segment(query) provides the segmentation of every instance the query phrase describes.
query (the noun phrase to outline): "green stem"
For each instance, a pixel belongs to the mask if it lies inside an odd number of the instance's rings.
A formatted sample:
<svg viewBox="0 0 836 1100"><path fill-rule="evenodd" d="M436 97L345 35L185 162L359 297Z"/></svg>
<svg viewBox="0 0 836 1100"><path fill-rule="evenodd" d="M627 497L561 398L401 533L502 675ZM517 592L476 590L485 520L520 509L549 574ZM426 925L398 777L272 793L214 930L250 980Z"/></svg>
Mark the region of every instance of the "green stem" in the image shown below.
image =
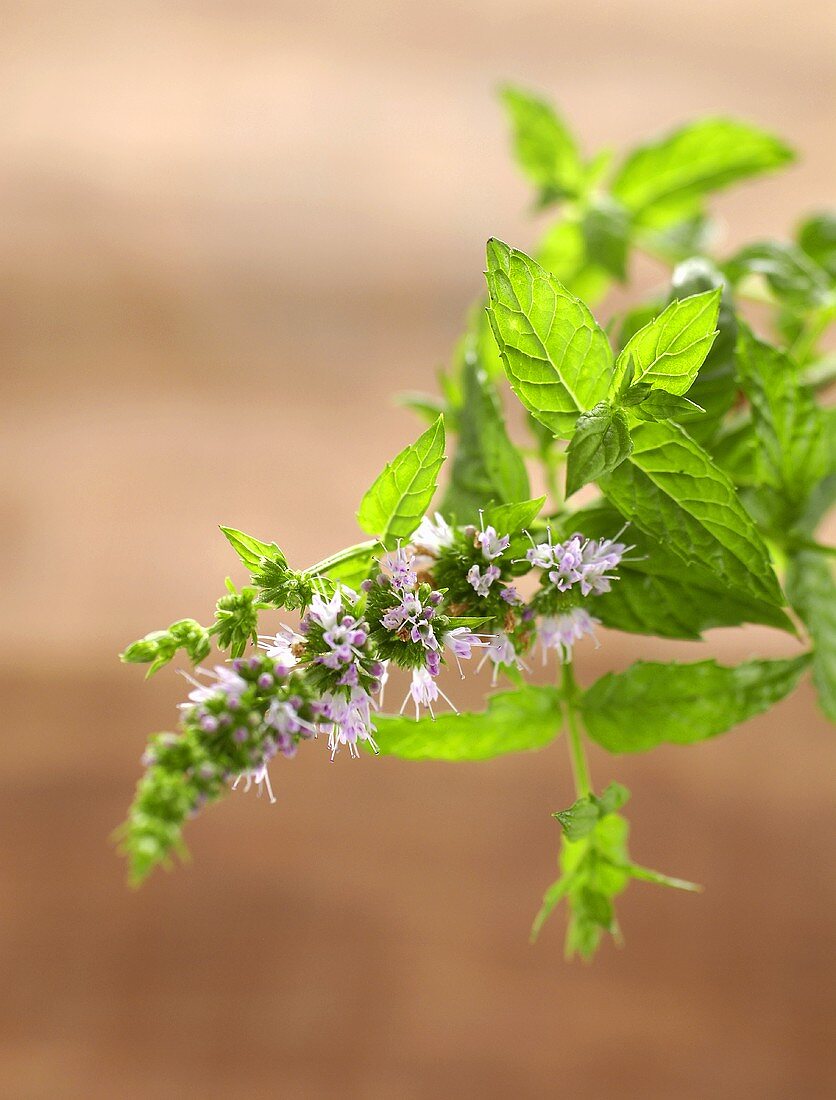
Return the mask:
<svg viewBox="0 0 836 1100"><path fill-rule="evenodd" d="M590 775L577 716L576 700L578 687L574 677L571 662L565 662L562 667L563 706L576 791L578 797L583 797L591 793Z"/></svg>

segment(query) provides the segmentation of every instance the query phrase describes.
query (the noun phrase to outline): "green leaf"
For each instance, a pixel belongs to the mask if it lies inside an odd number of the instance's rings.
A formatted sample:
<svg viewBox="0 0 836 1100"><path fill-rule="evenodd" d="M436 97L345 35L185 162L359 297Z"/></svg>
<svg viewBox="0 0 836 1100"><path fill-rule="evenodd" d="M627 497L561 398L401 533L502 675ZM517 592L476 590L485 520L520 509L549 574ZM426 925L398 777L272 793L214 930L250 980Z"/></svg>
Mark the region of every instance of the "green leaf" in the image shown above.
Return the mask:
<svg viewBox="0 0 836 1100"><path fill-rule="evenodd" d="M355 589L368 576L375 553L380 549L376 539L354 545L324 559L309 568L305 574L314 577L320 576Z"/></svg>
<svg viewBox="0 0 836 1100"><path fill-rule="evenodd" d="M617 280L624 282L626 278L626 269L627 257L630 240L630 217L624 208L607 197L603 196L596 199L585 211L581 225L584 241L587 261L596 264Z"/></svg>
<svg viewBox="0 0 836 1100"><path fill-rule="evenodd" d="M567 839L571 841L582 839L591 833L600 819L619 810L629 800L629 790L617 783L611 783L599 797L591 793L580 798L566 810L557 812L552 815L557 819Z"/></svg>
<svg viewBox="0 0 836 1100"><path fill-rule="evenodd" d="M611 369L611 353L607 339L586 306L532 259L496 240L488 242L488 264L487 279L490 298L489 316L511 387L524 406L559 438L570 438L578 415L605 398Z"/></svg>
<svg viewBox="0 0 836 1100"><path fill-rule="evenodd" d="M590 260L587 254L587 243L584 235L582 223L574 217L565 217L550 227L541 241L535 257L543 268L556 277L567 291L590 305L601 300L611 284L611 278L604 268Z"/></svg>
<svg viewBox="0 0 836 1100"><path fill-rule="evenodd" d="M241 531L228 527L220 526L221 530L243 563L251 572L257 569L264 558L286 565L286 559L283 553L275 543L267 544Z"/></svg>
<svg viewBox="0 0 836 1100"><path fill-rule="evenodd" d="M721 666L712 660L689 664L638 662L622 673L609 673L597 681L582 697L580 704L588 735L608 751L618 753L645 751L663 743L690 744L722 734L744 721L768 709L792 691L810 660L808 654L788 660L755 660L733 667Z"/></svg>
<svg viewBox="0 0 836 1100"><path fill-rule="evenodd" d="M800 247L817 265L827 272L831 280L836 281L836 212L823 212L806 220L799 228L797 236Z"/></svg>
<svg viewBox="0 0 836 1100"><path fill-rule="evenodd" d="M358 521L362 529L371 534L378 535L387 548L394 546L399 539L406 539L411 535L425 513L436 491L438 474L444 459L445 436L443 418L439 417L431 427L387 465L364 496L358 514Z"/></svg>
<svg viewBox="0 0 836 1100"><path fill-rule="evenodd" d="M499 534L508 534L524 530L532 524L539 514L545 502L545 496L533 499L487 507L483 513L484 526L493 526Z"/></svg>
<svg viewBox="0 0 836 1100"><path fill-rule="evenodd" d="M527 498L531 492L524 460L508 436L495 386L480 365L474 354L466 357L463 372L463 402L458 421L458 441L452 464L451 479L441 508L445 514L454 515L460 524L475 522L480 508L488 502L507 503Z"/></svg>
<svg viewBox="0 0 836 1100"><path fill-rule="evenodd" d="M626 461L599 481L602 491L620 513L687 563L711 569L725 588L780 606L784 600L771 565L769 553L749 514L742 505L729 478L712 461L709 455L678 425L669 421L639 424L632 430L633 452Z"/></svg>
<svg viewBox="0 0 836 1100"><path fill-rule="evenodd" d="M615 177L611 188L612 194L641 220L654 208L669 210L674 214L690 208L705 195L723 188L737 181L780 167L794 159L791 150L775 137L747 124L728 119L717 118L702 120L682 127L656 141L638 148L629 156Z"/></svg>
<svg viewBox="0 0 836 1100"><path fill-rule="evenodd" d="M589 412L581 415L567 451L566 496L571 496L584 485L595 480L614 469L630 455L632 447L626 416L602 401Z"/></svg>
<svg viewBox="0 0 836 1100"><path fill-rule="evenodd" d="M770 603L754 599L738 589L727 589L710 568L695 562L685 570L679 557L633 526L623 538L633 546L617 570L618 579L609 592L596 597L594 613L606 627L627 632L672 638L699 639L705 630L748 623L760 623L795 634L794 625L784 612ZM576 530L594 539L612 538L623 525L623 517L609 505L599 503L567 515L559 527L559 537L564 538Z"/></svg>
<svg viewBox="0 0 836 1100"><path fill-rule="evenodd" d="M512 124L514 149L517 161L525 174L540 191L542 202L576 196L582 189L585 177L584 168L577 145L569 129L550 104L518 88L507 86L501 90L501 98Z"/></svg>
<svg viewBox="0 0 836 1100"><path fill-rule="evenodd" d="M381 753L406 759L467 760L482 760L505 754L542 748L553 740L560 731L561 718L558 692L554 688L529 686L516 691L497 693L489 697L486 711L481 713L442 713L434 720L427 718L416 720L404 717L380 716L375 719L376 731L374 735Z"/></svg>
<svg viewBox="0 0 836 1100"><path fill-rule="evenodd" d="M690 421L696 417L703 416L706 410L688 398L675 395L661 389L653 389L644 400L637 404L634 410L635 415L644 420L655 420L674 419L678 421Z"/></svg>
<svg viewBox="0 0 836 1100"><path fill-rule="evenodd" d="M633 384L648 384L675 395L682 395L690 388L716 336L721 291L716 289L671 303L661 314L632 337L617 358L610 391L616 394L621 387L629 361L634 364Z"/></svg>
<svg viewBox="0 0 836 1100"><path fill-rule="evenodd" d="M807 628L813 645L813 679L822 711L832 720L836 722L836 586L832 564L824 554L811 550L802 550L791 557L786 579L787 592L792 605Z"/></svg>
<svg viewBox="0 0 836 1100"><path fill-rule="evenodd" d="M673 272L671 282L671 298L681 299L717 288L722 289L717 324L718 333L689 391L689 398L707 411L697 422L687 416L689 434L705 447L717 436L724 417L733 405L737 391L735 368L735 351L738 329L731 293L723 275L710 261L700 257L693 257L679 264Z"/></svg>
<svg viewBox="0 0 836 1100"><path fill-rule="evenodd" d="M774 241L765 241L746 246L724 265L724 270L732 283L738 284L744 277L758 275L763 277L776 298L793 308L803 310L817 307L827 302L829 290L829 280L825 272L799 248L791 244Z"/></svg>
<svg viewBox="0 0 836 1100"><path fill-rule="evenodd" d="M755 453L756 470L762 483L775 491L778 498L773 509L773 527L785 530L799 518L812 488L825 472L827 463L823 417L811 390L800 382L797 368L787 353L757 340L750 331L744 329L739 343L738 371L747 396L751 402L753 426L759 445Z"/></svg>

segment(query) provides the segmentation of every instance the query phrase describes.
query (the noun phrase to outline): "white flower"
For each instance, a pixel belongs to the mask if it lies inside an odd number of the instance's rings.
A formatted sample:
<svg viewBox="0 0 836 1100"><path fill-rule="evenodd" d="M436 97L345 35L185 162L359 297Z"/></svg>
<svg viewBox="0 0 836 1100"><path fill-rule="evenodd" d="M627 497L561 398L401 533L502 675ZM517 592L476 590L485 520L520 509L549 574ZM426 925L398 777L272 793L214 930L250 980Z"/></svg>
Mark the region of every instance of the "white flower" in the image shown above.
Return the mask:
<svg viewBox="0 0 836 1100"><path fill-rule="evenodd" d="M260 635L258 644L260 648L265 650L267 656L273 659L281 666L288 669L293 667L299 662L293 651L294 646L305 642L305 638L288 627L284 626L274 636L266 635Z"/></svg>
<svg viewBox="0 0 836 1100"><path fill-rule="evenodd" d="M442 516L436 512L433 520L425 515L410 540L415 547L427 551L437 558L441 550L452 545L454 538L454 532L452 528Z"/></svg>
<svg viewBox="0 0 836 1100"><path fill-rule="evenodd" d="M342 613L342 594L338 586L330 600L326 600L322 594L318 592L314 593L308 611L308 615L321 625L324 630L333 629Z"/></svg>
<svg viewBox="0 0 836 1100"><path fill-rule="evenodd" d="M420 706L425 706L430 711L431 717L435 718L432 704L440 697L446 701L454 712L459 713L452 702L438 686L435 680L430 674L427 669L422 667L414 669L412 673L412 682L400 709L401 715L411 697L415 705L415 713L416 721L420 716Z"/></svg>
<svg viewBox="0 0 836 1100"><path fill-rule="evenodd" d="M232 785L232 789L236 790L241 781L245 780L244 793L248 793L253 784L256 783L258 796L261 796L263 789L266 789L271 805L276 802L270 781L266 762L255 768L241 773L235 780Z"/></svg>

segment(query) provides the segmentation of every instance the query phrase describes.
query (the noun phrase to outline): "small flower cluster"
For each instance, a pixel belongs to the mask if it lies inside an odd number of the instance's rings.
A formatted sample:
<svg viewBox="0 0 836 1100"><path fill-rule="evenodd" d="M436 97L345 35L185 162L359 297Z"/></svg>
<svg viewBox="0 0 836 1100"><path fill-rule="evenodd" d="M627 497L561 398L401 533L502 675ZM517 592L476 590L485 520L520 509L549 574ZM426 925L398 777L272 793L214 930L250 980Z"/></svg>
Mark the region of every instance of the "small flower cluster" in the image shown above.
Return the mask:
<svg viewBox="0 0 836 1100"><path fill-rule="evenodd" d="M629 547L615 539L589 539L578 533L560 543L553 543L549 529L546 541L537 542L531 538L531 546L526 553L526 560L531 566L542 570L541 588L532 601L531 608L541 616L537 632L544 663L550 650L555 650L563 663L571 661L574 645L586 635L595 638L594 629L599 622L579 602L591 595L601 595L610 591L612 581L617 579L616 570Z"/></svg>
<svg viewBox="0 0 836 1100"><path fill-rule="evenodd" d="M412 699L418 717L422 705L433 714L433 703L442 697L455 711L455 707L438 685L437 680L444 662L445 647L454 656L461 674L461 659L470 659L473 648L484 644L466 625L456 625L445 610L446 592L432 587L429 574L423 571L432 561L426 546L417 554L412 547L400 548L383 556L378 574L363 584L367 597L367 617L373 631L372 637L380 658L411 671L412 681L401 709ZM444 536L450 530L438 516Z"/></svg>
<svg viewBox="0 0 836 1100"><path fill-rule="evenodd" d="M447 589L450 603L457 614L480 619L489 633L480 668L488 661L492 663L494 684L502 667L525 667L520 656L527 647L532 626L523 617L524 602L512 580L521 572L512 556L512 537L510 533L499 533L492 525L482 522L479 528L470 525L455 533L437 514L434 523L426 518L415 533L414 542L419 553L428 556L432 575Z"/></svg>
<svg viewBox="0 0 836 1100"><path fill-rule="evenodd" d="M133 879L140 881L156 863L165 862L170 852L179 847L182 824L205 804L218 798L228 785L254 785L275 801L267 769L275 755L294 756L298 743L315 735L316 709L302 677L267 654L258 654L207 670L197 669L198 678L189 676L192 687L187 701L181 705L181 732L156 734L142 758L147 771L140 782L128 821L121 831L122 846L130 853Z"/></svg>
<svg viewBox="0 0 836 1100"><path fill-rule="evenodd" d="M377 753L373 715L380 706L391 665L409 672L412 678L400 712L412 701L416 717L442 699L456 709L437 681L450 657L463 675L461 662L484 650L477 670L490 661L495 684L500 670L527 668L522 660L538 639L544 656L552 649L568 662L575 643L593 631L596 621L581 605L582 600L608 592L627 547L615 539L591 540L578 535L553 544L550 532L527 550L520 530L504 533L489 523L455 529L438 514L423 519L409 544L383 554L357 593L345 585L309 580L298 630L285 626L271 636L257 635L255 590L231 591L223 600L223 631L212 629L233 653L232 661L186 675L192 687L181 709L181 732L153 737L143 761L147 768L122 835L137 880L179 846L183 822L229 787L255 788L275 802L268 766L276 756L293 757L301 741L326 735L332 760L342 745L356 758L364 744ZM126 658L164 664L181 647L198 659L205 657L210 632L187 620L130 646ZM512 582L534 568L542 572L540 588L527 604ZM249 657L240 651L255 640L259 649Z"/></svg>

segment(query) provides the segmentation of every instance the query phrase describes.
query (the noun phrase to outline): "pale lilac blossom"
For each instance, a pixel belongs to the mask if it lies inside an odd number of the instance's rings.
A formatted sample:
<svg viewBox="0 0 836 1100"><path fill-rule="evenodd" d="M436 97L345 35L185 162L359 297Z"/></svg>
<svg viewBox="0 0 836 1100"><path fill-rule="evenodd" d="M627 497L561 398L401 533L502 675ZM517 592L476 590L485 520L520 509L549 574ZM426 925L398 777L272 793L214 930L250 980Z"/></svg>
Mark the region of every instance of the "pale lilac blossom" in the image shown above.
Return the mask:
<svg viewBox="0 0 836 1100"><path fill-rule="evenodd" d="M571 662L574 644L587 635L594 639L597 647L598 643L593 628L601 621L594 618L583 608L577 607L566 612L543 618L538 629L538 638L543 656L543 663L545 665L549 649L555 649L562 663Z"/></svg>
<svg viewBox="0 0 836 1100"><path fill-rule="evenodd" d="M479 565L475 563L468 571L466 578L473 588L478 596L483 597L487 597L492 584L499 579L501 574L499 569L493 565L488 565L483 573Z"/></svg>

